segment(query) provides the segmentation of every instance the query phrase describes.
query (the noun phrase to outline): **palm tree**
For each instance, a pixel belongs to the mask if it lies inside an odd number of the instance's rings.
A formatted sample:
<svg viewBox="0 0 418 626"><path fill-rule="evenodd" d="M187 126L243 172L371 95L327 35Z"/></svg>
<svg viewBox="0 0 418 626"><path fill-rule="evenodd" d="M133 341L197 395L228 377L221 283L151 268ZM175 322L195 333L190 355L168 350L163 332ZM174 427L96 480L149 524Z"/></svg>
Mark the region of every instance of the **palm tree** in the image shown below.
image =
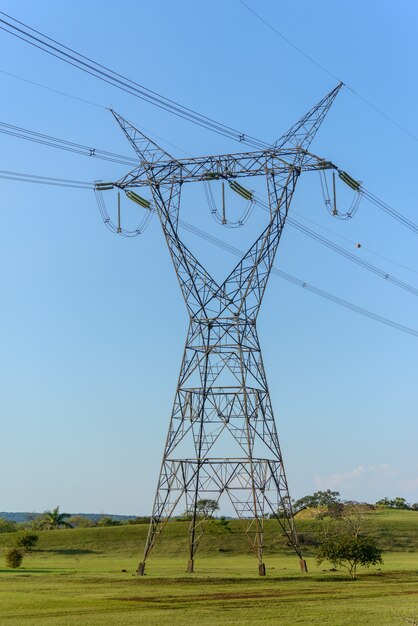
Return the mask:
<svg viewBox="0 0 418 626"><path fill-rule="evenodd" d="M68 528L72 528L72 525L65 520L71 516L67 513L59 513L59 505L55 508L44 512L40 521L41 526L45 529L50 530L58 529L63 527Z"/></svg>

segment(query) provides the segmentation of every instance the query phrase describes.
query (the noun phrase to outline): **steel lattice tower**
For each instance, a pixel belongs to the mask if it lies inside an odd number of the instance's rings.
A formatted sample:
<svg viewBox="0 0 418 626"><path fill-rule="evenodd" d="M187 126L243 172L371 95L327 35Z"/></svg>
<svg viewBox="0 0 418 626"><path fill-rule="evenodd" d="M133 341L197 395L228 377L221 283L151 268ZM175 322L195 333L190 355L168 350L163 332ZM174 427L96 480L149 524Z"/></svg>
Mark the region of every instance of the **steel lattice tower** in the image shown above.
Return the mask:
<svg viewBox="0 0 418 626"><path fill-rule="evenodd" d="M260 576L266 574L263 559L263 524L267 512L275 516L284 534L299 556L303 571L306 566L297 542L288 487L256 326L258 314L298 178L301 172L333 168L333 164L308 152L311 143L340 88L340 83L271 147L261 151L185 159L175 159L118 114L113 114L139 157L139 166L113 185L125 190L142 187L150 189L190 318L189 326L143 559L138 568L138 574L144 574L146 560L164 527L180 501L185 501L190 514L188 571L193 572L195 554L204 529L204 520L197 512L197 501L204 497L217 500L225 493L242 523L258 560ZM270 222L222 284L216 282L181 240L178 231L182 184L217 179L228 180L262 175L266 180L270 213Z"/></svg>

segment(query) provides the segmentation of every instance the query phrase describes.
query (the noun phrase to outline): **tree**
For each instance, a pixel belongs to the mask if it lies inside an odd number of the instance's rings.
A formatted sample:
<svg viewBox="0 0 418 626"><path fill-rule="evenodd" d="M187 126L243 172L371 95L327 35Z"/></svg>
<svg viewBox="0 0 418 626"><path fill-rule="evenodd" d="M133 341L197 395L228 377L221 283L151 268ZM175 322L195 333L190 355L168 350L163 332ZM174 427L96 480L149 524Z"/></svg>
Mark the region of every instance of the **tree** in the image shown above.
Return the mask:
<svg viewBox="0 0 418 626"><path fill-rule="evenodd" d="M325 560L330 562L335 567L343 567L347 570L351 579L355 579L358 565L367 567L383 562L381 555L381 551L372 538L358 535L357 537L347 533L330 535L325 538L317 549L316 554L316 560L319 565Z"/></svg>
<svg viewBox="0 0 418 626"><path fill-rule="evenodd" d="M22 564L23 558L23 552L17 548L7 548L4 553L6 566L10 568L16 569Z"/></svg>
<svg viewBox="0 0 418 626"><path fill-rule="evenodd" d="M223 551L223 540L227 534L231 533L233 531L229 525L229 521L225 517L221 517L217 520L211 520L207 528L207 532L215 536L217 540L218 546L218 551Z"/></svg>
<svg viewBox="0 0 418 626"><path fill-rule="evenodd" d="M0 518L0 533L4 533L13 532L17 530L17 527L16 522L12 521L2 518Z"/></svg>
<svg viewBox="0 0 418 626"><path fill-rule="evenodd" d="M67 513L60 513L58 505L56 508L44 512L41 517L38 521L39 525L42 529L51 530L62 528L72 528L71 524L67 520L71 515Z"/></svg>
<svg viewBox="0 0 418 626"><path fill-rule="evenodd" d="M410 506L407 502L405 498L401 497L397 497L392 500L391 506L398 509L406 509L404 510L410 509Z"/></svg>
<svg viewBox="0 0 418 626"><path fill-rule="evenodd" d="M73 515L67 520L70 525L74 528L85 528L94 526L94 522L90 519L87 517L83 515Z"/></svg>
<svg viewBox="0 0 418 626"><path fill-rule="evenodd" d="M201 499L196 502L196 506L197 514L206 518L212 517L214 512L220 508L217 501L213 499Z"/></svg>
<svg viewBox="0 0 418 626"><path fill-rule="evenodd" d="M392 500L386 497L376 502L376 506L380 506L393 508L407 510L411 509L411 506L407 502L405 498L401 497L397 497Z"/></svg>
<svg viewBox="0 0 418 626"><path fill-rule="evenodd" d="M21 548L27 552L30 552L34 548L38 541L39 537L35 534L27 533L17 538L15 544L17 548Z"/></svg>
<svg viewBox="0 0 418 626"><path fill-rule="evenodd" d="M362 530L367 517L373 509L372 505L367 504L353 503L348 504L344 504L342 511L339 517L340 521L344 524L346 531L354 537L358 537Z"/></svg>
<svg viewBox="0 0 418 626"><path fill-rule="evenodd" d="M304 508L309 507L329 507L334 506L340 503L339 497L340 493L336 491L332 491L328 489L329 490L323 491L318 491L311 495L304 496L304 497L294 502L294 509L296 512Z"/></svg>

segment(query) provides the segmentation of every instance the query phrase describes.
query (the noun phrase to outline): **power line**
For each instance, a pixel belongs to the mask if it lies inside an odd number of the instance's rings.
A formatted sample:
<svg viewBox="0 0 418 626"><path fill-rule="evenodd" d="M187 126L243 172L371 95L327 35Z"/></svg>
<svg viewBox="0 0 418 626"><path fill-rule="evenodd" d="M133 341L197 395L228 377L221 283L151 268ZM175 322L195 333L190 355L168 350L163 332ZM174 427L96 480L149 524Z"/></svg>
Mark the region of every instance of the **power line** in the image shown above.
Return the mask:
<svg viewBox="0 0 418 626"><path fill-rule="evenodd" d="M134 158L70 141L9 124L4 122L0 122L0 132L12 136L29 141L86 156L130 166L138 166L138 160ZM363 187L360 187L364 197L399 223L418 235L418 225Z"/></svg>
<svg viewBox="0 0 418 626"><path fill-rule="evenodd" d="M0 29L66 63L109 84L148 102L181 118L231 139L259 148L268 147L267 143L215 120L143 86L139 83L85 56L5 13L0 10L0 14L17 24L0 18L0 22L4 25Z"/></svg>
<svg viewBox="0 0 418 626"><path fill-rule="evenodd" d="M0 22L13 30L1 26L0 29L81 70L103 81L187 120L214 132L248 145L259 148L268 148L269 144L214 120L161 95L91 59L5 13L0 10L0 13L40 37L37 37L7 21L0 18ZM418 234L418 226L368 191L364 190L364 195L379 208L384 211L400 223L414 232ZM316 65L340 82L343 82L296 46L250 7L242 0L237 0L288 43ZM392 120L372 104L368 103L380 113L389 119L410 135L415 138L411 133ZM358 95L352 88L346 85L347 88ZM359 96L367 102L363 97Z"/></svg>
<svg viewBox="0 0 418 626"><path fill-rule="evenodd" d="M103 159L131 165L136 165L136 161L128 157L92 148L32 131L24 129L4 123L0 123L0 132L39 143L77 153ZM396 285L417 295L418 290L404 282L397 279L348 252L298 223L289 219L289 223L304 233L320 242L336 252L391 282ZM43 34L15 19L8 16L11 19L60 47L89 62L89 63L85 63L40 39L5 21L0 19L0 21L28 37L53 50L59 54L71 58L78 64L77 67L85 72L85 68L78 65L89 67L91 63L117 76L142 89L146 89L140 84L130 80L104 66L93 61L87 57L78 53L74 50ZM388 205L369 192L365 190L366 197L377 206L399 221L402 224L418 233L418 227L414 223L403 216ZM173 100L163 99L172 104L178 105ZM236 133L239 132L220 124L224 129L227 128ZM147 90L150 93L159 97L158 93ZM204 119L219 124L211 119L203 116ZM242 142L243 137L242 133L239 133L239 138ZM96 68L90 68L97 72L104 74ZM253 12L245 3L240 0L241 3ZM68 62L68 60L60 56L61 60ZM184 108L189 112L196 113L190 109ZM33 41L23 40L34 45ZM306 55L312 62L316 62L310 57ZM10 31L6 31L14 35L18 35ZM46 53L52 51L43 49ZM304 54L301 50L296 47L298 51ZM283 37L278 31L276 32ZM292 45L291 42L284 38ZM2 12L3 15L8 15Z"/></svg>
<svg viewBox="0 0 418 626"><path fill-rule="evenodd" d="M328 69L296 45L288 38L257 12L253 9L243 0L237 0L243 6L260 21L295 50L326 74L336 80L343 83L345 87L368 106L415 141L418 142L418 136L413 133L366 98L344 81L339 78Z"/></svg>
<svg viewBox="0 0 418 626"><path fill-rule="evenodd" d="M77 96L68 93L63 91L52 88L43 84L6 71L4 70L0 70L0 73L7 76L38 87L63 96L100 108L107 110L105 106L87 99Z"/></svg>
<svg viewBox="0 0 418 626"><path fill-rule="evenodd" d="M296 277L273 267L272 272L275 275L331 302L378 322L414 336L418 336L418 330L406 326L393 321L385 317L358 306ZM0 178L15 181L65 187L70 187L93 190L95 186L89 182L40 176L0 170ZM195 235L223 249L236 256L242 257L245 252L213 236L183 220L179 220L180 226ZM142 231L140 227L129 232L128 236L134 236L139 234L138 229L142 233L149 220L142 222ZM106 220L106 213L101 207L101 214L104 221ZM114 227L110 227L111 232L116 232Z"/></svg>
<svg viewBox="0 0 418 626"><path fill-rule="evenodd" d="M414 295L418 295L418 289L381 269L356 256L292 218L293 217L287 216L287 223L300 232L354 263L382 278L388 282ZM20 182L24 182L87 189L94 189L93 183L59 178L48 177L4 170L0 170L0 178ZM256 204L265 210L269 211L268 203L257 197ZM134 236L143 232L145 228L138 228L129 232L127 236ZM104 218L105 224L109 223L109 216L106 215L107 222Z"/></svg>
<svg viewBox="0 0 418 626"><path fill-rule="evenodd" d="M383 270L355 255L349 252L340 246L300 223L289 215L286 220L287 224L323 245L334 252L369 271L400 288L406 290L414 295L418 295L418 288L395 277ZM266 202L260 198L255 198L255 202L266 211L270 213L270 208Z"/></svg>
<svg viewBox="0 0 418 626"><path fill-rule="evenodd" d="M296 215L303 220L306 221L342 240L353 245L357 245L358 247L359 241L357 240L353 240L324 226L316 221L292 209L292 214ZM361 244L361 250L363 250L367 253L375 256L397 266L402 269L413 273L418 275L418 270L414 269L377 252L371 249L367 246L365 246L362 240Z"/></svg>
<svg viewBox="0 0 418 626"><path fill-rule="evenodd" d="M138 165L138 160L134 158L80 144L27 129L9 124L4 122L0 122L0 132L12 136L29 141L45 145L67 151L83 155L130 166L130 167Z"/></svg>
<svg viewBox="0 0 418 626"><path fill-rule="evenodd" d="M12 181L23 182L47 185L51 186L68 187L94 190L94 184L86 181L80 181L68 179L57 178L28 174L17 172L2 170L0 170L0 178Z"/></svg>
<svg viewBox="0 0 418 626"><path fill-rule="evenodd" d="M317 233L309 229L292 218L288 217L287 222L294 228L340 255L357 264L387 281L415 295L418 295L418 289L415 287L404 282L361 258L358 257L351 253Z"/></svg>
<svg viewBox="0 0 418 626"><path fill-rule="evenodd" d="M416 234L418 234L418 225L416 224L394 209L389 205L367 190L362 187L363 195L372 203L378 208L380 209L404 226L412 231Z"/></svg>
<svg viewBox="0 0 418 626"><path fill-rule="evenodd" d="M277 276L325 299L359 314L406 333L418 337L418 330L413 329L404 325L400 324L380 315L342 299L326 291L278 269L273 266L272 273ZM213 236L186 222L180 220L179 224L185 229L199 237L241 258L244 252Z"/></svg>

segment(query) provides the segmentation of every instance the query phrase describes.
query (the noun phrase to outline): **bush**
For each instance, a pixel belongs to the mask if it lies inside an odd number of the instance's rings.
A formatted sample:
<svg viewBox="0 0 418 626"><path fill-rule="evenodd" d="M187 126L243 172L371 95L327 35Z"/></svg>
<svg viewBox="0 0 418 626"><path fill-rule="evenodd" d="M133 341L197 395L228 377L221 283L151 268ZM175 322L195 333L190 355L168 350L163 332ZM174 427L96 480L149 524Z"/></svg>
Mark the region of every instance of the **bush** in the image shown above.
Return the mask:
<svg viewBox="0 0 418 626"><path fill-rule="evenodd" d="M16 522L7 520L8 519L0 518L0 533L4 533L13 532L17 530L17 527Z"/></svg>
<svg viewBox="0 0 418 626"><path fill-rule="evenodd" d="M368 537L358 535L358 536L343 533L327 536L316 550L316 560L319 565L325 560L330 562L335 567L344 567L348 572L351 579L355 578L358 564L367 567L378 564L383 563L380 550L373 539Z"/></svg>
<svg viewBox="0 0 418 626"><path fill-rule="evenodd" d="M39 538L38 535L34 534L26 534L22 536L21 536L16 539L15 545L17 548L21 548L28 552L32 550L35 546L37 543Z"/></svg>
<svg viewBox="0 0 418 626"><path fill-rule="evenodd" d="M5 557L5 562L7 567L15 569L21 566L23 559L23 552L17 548L7 548L4 553Z"/></svg>

